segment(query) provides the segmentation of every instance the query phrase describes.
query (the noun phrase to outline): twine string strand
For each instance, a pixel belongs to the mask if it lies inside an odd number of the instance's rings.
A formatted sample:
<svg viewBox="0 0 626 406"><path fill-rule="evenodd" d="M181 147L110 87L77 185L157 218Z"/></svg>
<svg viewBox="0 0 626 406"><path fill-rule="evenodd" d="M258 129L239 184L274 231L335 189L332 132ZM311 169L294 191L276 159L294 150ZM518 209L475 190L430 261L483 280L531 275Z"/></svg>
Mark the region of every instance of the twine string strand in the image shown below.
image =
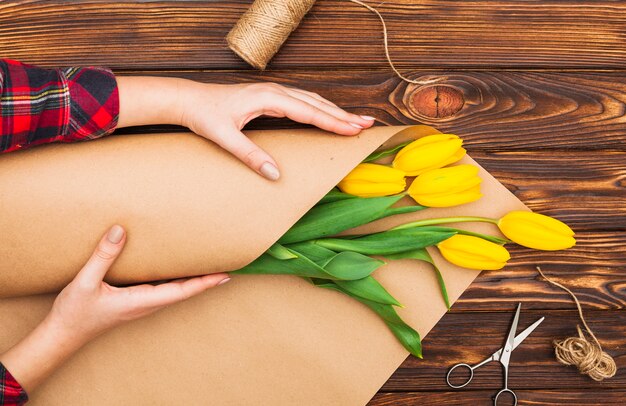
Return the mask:
<svg viewBox="0 0 626 406"><path fill-rule="evenodd" d="M388 32L387 27L385 21L383 17L378 10L373 7L358 0L348 0L351 2L360 5L364 7L376 15L379 19L381 23L383 31L383 37L384 49L387 61L391 68L397 76L404 81L408 83L422 85L430 84L438 82L442 80L442 78L438 78L422 80L418 80L410 79L401 74L394 64L391 58L389 50L388 37Z"/></svg>
<svg viewBox="0 0 626 406"><path fill-rule="evenodd" d="M317 0L255 0L226 37L229 47L244 60L257 69L264 70L270 60L278 51L289 36L298 26L303 18ZM396 68L390 55L387 25L381 13L373 7L359 0L347 0L367 9L378 17L382 25L384 49L387 62L395 74L402 80L408 83L422 85L433 84L446 78L419 79L421 80L407 78Z"/></svg>
<svg viewBox="0 0 626 406"><path fill-rule="evenodd" d="M588 325L584 317L581 304L575 294L569 289L563 285L547 277L542 271L538 265L536 268L540 275L549 283L566 291L573 299L577 307L579 315L585 330L581 329L580 325L577 325L578 337L569 337L562 340L554 340L553 344L555 348L555 355L558 361L566 365L576 366L581 374L587 375L596 381L601 381L605 379L613 377L617 371L617 367L613 358L603 350L599 341ZM587 338L587 336L591 337L592 341Z"/></svg>

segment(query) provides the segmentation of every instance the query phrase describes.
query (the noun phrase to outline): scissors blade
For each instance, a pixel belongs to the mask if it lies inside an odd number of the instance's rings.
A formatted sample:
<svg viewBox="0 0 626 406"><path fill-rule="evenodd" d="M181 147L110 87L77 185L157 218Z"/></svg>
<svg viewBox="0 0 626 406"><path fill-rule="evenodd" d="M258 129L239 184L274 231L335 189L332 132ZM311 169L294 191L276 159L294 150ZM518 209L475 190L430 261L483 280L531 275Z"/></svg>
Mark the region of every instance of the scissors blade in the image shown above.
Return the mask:
<svg viewBox="0 0 626 406"><path fill-rule="evenodd" d="M515 334L517 329L520 311L521 309L521 303L519 303L513 320L504 346L501 351L501 353L499 361L507 368L514 346L515 338Z"/></svg>
<svg viewBox="0 0 626 406"><path fill-rule="evenodd" d="M511 325L507 339L504 348L507 349L507 348L511 350L512 351L514 347L515 336L518 325L520 311L521 309L521 303L519 303L517 307L515 315Z"/></svg>
<svg viewBox="0 0 626 406"><path fill-rule="evenodd" d="M525 329L525 330L515 337L514 341L513 350L519 346L536 328L536 327L544 321L545 317L541 317L541 318Z"/></svg>
<svg viewBox="0 0 626 406"><path fill-rule="evenodd" d="M540 324L545 320L545 317L542 317L534 323L525 329L525 330L515 337L514 343L513 350L517 348L536 328ZM503 348L501 348L485 361L499 361L503 350Z"/></svg>

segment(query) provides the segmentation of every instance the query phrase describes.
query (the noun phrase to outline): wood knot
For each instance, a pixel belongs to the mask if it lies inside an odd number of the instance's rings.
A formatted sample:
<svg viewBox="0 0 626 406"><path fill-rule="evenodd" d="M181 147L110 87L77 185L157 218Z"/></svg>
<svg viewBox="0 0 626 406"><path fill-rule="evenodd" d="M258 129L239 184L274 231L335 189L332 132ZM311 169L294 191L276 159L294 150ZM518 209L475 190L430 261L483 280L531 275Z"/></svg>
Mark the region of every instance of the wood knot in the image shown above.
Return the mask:
<svg viewBox="0 0 626 406"><path fill-rule="evenodd" d="M464 106L464 98L461 92L453 87L440 85L418 88L409 98L412 110L423 116L431 118L446 118L454 115Z"/></svg>

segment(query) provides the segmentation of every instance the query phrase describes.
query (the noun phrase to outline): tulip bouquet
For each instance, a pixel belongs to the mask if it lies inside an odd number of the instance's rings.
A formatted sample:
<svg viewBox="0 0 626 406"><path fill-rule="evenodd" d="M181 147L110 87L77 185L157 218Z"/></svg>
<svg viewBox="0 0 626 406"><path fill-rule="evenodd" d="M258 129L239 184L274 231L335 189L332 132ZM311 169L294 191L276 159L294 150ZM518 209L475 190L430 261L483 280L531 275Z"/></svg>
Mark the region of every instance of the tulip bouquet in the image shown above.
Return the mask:
<svg viewBox="0 0 626 406"><path fill-rule="evenodd" d="M360 302L379 315L391 331L408 351L421 359L422 353L420 337L417 331L403 321L394 308L402 306L371 274L386 263L382 260L412 259L427 262L436 273L443 299L449 309L450 305L443 277L428 251L427 247L436 247L447 261L461 267L479 270L496 270L504 267L511 256L504 245L512 242L538 250L557 250L569 248L575 244L574 233L567 225L550 217L530 212L514 211L499 219L480 217L454 217L425 219L404 224L381 232L366 234L344 234L348 230L387 217L426 209L430 207L451 207L476 201L482 197L477 167L472 165L454 165L466 154L461 138L450 134L434 134L372 154L356 167L261 256L234 274L275 274L294 275L305 279L315 286L340 292ZM485 222L495 224L506 238L447 227L446 223ZM406 206L393 206L404 197L412 198L413 204ZM393 163L386 165L378 162L393 155Z"/></svg>

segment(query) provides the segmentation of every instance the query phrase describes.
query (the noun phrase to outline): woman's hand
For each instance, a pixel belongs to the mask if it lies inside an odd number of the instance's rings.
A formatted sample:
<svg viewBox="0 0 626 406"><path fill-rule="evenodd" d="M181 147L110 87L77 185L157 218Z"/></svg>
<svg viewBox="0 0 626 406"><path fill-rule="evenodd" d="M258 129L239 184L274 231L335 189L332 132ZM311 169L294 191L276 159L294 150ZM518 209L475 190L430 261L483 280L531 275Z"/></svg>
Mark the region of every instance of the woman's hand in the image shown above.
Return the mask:
<svg viewBox="0 0 626 406"><path fill-rule="evenodd" d="M373 118L349 113L315 93L271 83L239 84L235 85L204 84L193 83L186 91L183 87L181 94L186 100L188 107L182 111L181 123L196 133L216 143L233 154L251 168L272 181L280 177L277 163L270 155L246 137L240 130L249 122L258 116L285 117L301 123L310 124L337 134L350 136L358 134L363 128L370 127L373 123Z"/></svg>
<svg viewBox="0 0 626 406"><path fill-rule="evenodd" d="M166 306L188 298L220 284L226 283L230 279L226 273L213 274L179 280L158 285L145 284L121 288L112 286L103 281L105 275L121 252L126 240L124 229L118 225L114 225L100 241L96 249L88 261L71 283L66 286L57 297L48 318L61 330L70 331L84 340L89 340L104 331L122 323L148 315Z"/></svg>
<svg viewBox="0 0 626 406"><path fill-rule="evenodd" d="M347 136L356 135L363 129L373 125L375 118L349 113L315 93L271 83L236 84L232 85L207 84L176 78L118 76L120 102L119 127L154 124L171 124L182 125L226 149L258 173L272 180L278 179L280 174L276 160L247 138L240 130L249 122L258 116L285 117L306 124L311 124L328 131Z"/></svg>
<svg viewBox="0 0 626 406"><path fill-rule="evenodd" d="M118 288L107 284L103 279L110 267L121 252L127 238L122 227L116 225L102 238L91 257L74 279L57 297L48 316L26 338L0 357L1 361L27 392L36 386L74 352L99 334L124 322L148 315L166 306L186 299L228 281L228 275L223 273L200 276L156 285L144 284L130 287Z"/></svg>

